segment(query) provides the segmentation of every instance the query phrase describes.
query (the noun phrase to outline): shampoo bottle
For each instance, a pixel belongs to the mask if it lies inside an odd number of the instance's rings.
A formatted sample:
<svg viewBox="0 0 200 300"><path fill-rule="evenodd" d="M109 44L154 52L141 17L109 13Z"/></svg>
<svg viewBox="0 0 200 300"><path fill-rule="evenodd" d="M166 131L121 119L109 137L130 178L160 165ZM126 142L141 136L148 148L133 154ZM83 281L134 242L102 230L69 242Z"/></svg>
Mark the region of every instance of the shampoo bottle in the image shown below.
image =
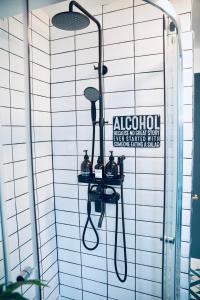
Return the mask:
<svg viewBox="0 0 200 300"><path fill-rule="evenodd" d="M92 165L89 159L89 157L87 153L87 150L84 150L85 154L83 162L81 164L81 175L87 177L89 177L92 173Z"/></svg>
<svg viewBox="0 0 200 300"><path fill-rule="evenodd" d="M110 151L111 154L109 158L109 162L107 163L105 167L105 171L106 177L110 178L114 178L117 177L118 173L118 166L115 162L114 160L113 151Z"/></svg>
<svg viewBox="0 0 200 300"><path fill-rule="evenodd" d="M97 162L97 164L95 166L95 178L103 178L103 164L99 155Z"/></svg>

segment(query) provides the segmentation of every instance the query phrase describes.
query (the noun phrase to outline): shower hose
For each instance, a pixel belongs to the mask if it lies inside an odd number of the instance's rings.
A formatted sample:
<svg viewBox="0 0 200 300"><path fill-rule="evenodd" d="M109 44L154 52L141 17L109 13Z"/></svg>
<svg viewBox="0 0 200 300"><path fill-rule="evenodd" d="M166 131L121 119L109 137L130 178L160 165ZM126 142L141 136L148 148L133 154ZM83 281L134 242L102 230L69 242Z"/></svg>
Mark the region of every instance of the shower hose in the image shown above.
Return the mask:
<svg viewBox="0 0 200 300"><path fill-rule="evenodd" d="M127 278L127 260L126 243L125 228L124 209L123 188L123 184L121 184L121 204L122 224L123 248L124 256L124 274L121 278L121 276L118 269L117 262L118 237L118 226L119 216L118 201L116 201L116 209L115 228L115 235L114 256L114 265L116 274L120 282L125 282ZM89 193L91 189L91 184L88 184L88 191L87 212L87 219L84 228L82 236L82 241L85 248L90 251L94 250L98 247L99 243L99 236L91 218L91 201L89 195ZM96 237L96 243L93 247L89 247L86 243L85 238L85 236L87 229L89 223L90 223ZM94 157L94 153L95 133L95 126L93 122L93 130L92 151L92 157L91 161L93 166ZM114 188L110 188L115 192L116 192Z"/></svg>

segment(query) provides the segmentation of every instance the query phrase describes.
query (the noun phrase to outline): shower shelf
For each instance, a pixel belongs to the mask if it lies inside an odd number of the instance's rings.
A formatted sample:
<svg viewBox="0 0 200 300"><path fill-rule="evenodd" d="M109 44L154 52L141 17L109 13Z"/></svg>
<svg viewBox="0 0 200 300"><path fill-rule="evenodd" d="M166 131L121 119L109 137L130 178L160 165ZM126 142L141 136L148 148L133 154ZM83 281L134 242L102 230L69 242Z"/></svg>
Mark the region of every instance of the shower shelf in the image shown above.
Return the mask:
<svg viewBox="0 0 200 300"><path fill-rule="evenodd" d="M94 174L93 173L90 177L86 177L81 175L78 175L78 182L81 183L88 183L99 184L99 183L107 185L111 185L118 186L122 184L124 180L124 176L119 175L115 178L109 178L103 177L105 178L99 179L95 178Z"/></svg>

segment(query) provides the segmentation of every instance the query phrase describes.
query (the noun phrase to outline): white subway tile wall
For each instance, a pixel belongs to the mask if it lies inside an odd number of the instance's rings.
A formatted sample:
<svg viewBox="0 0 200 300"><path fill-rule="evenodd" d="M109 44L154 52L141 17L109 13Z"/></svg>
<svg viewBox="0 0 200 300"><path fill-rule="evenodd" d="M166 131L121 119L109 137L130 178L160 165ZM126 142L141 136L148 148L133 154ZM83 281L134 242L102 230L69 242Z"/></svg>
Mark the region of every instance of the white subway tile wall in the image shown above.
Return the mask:
<svg viewBox="0 0 200 300"><path fill-rule="evenodd" d="M47 281L49 288L42 289L42 298L56 300L61 295L62 299L85 300L105 299L120 300L152 300L161 299L162 275L162 244L160 240L163 228L164 166L163 132L164 128L163 55L163 37L162 12L139 0L115 1L108 5L87 7L101 22L103 29L103 59L109 70L104 79L105 118L109 123L105 129L106 149L106 161L111 149L116 156L126 154L124 193L127 244L128 276L126 283L120 283L115 275L113 258L114 252L115 206L108 205L102 229L98 229L101 244L93 253L85 249L81 241L83 229L86 219L87 186L76 182L85 147L91 152L91 139L90 104L83 96L84 87L97 85L97 74L93 67L97 62L98 54L96 29L94 24L75 34L59 30L50 25L48 16L40 10L30 13L30 40L32 111L34 170L38 239L41 278ZM29 203L28 198L27 166L25 136L25 120L23 38L22 21L20 17L12 17L0 22L0 61L1 123L2 127L4 196L6 212L9 249L8 250L12 281L24 266L33 264ZM184 162L183 193L183 227L181 261L181 300L188 299L189 242L192 156L192 50L191 15L191 0L171 1L180 15L183 34L184 62ZM161 147L157 149L140 149L112 148L112 116L128 114L160 114L162 122ZM119 270L123 273L123 249L120 229L118 257ZM94 245L95 239L93 231L89 228L86 238L90 245ZM28 288L24 294L30 299L34 299L34 288ZM93 208L92 217L97 228L98 217ZM97 132L95 162L98 154L99 136ZM0 268L2 262L0 251Z"/></svg>
<svg viewBox="0 0 200 300"><path fill-rule="evenodd" d="M30 15L30 34L31 54L30 58L31 80L32 120L33 146L33 154L35 187L36 209L37 221L38 241L41 279L47 282L49 288L42 288L42 299L46 299L53 300L58 299L59 295L58 267L57 240L55 219L54 191L53 180L52 149L52 128L51 103L50 99L51 95L50 86L51 79L50 64L50 43L49 38L50 36L49 17L40 10L35 10Z"/></svg>
<svg viewBox="0 0 200 300"><path fill-rule="evenodd" d="M105 118L109 123L105 130L107 160L109 150L114 150L114 155L126 154L125 169L126 176L124 184L128 263L128 274L127 283L121 284L116 278L113 259L114 243L115 207L108 205L102 229L98 229L100 237L100 246L92 252L86 250L82 244L81 239L86 219L87 186L77 183L77 178L85 147L91 152L91 135L90 106L83 94L84 88L88 86L97 86L97 75L92 66L97 63L97 36L92 23L87 29L74 34L61 32L52 26L50 30L51 36L51 88L54 172L56 211L60 288L61 296L65 299L120 299L161 299L162 271L162 244L160 240L163 228L164 166L164 152L163 141L160 149L118 149L112 147L112 117L116 115L139 114L161 114L162 125L164 121L163 61L163 13L142 1L127 0L114 2L101 8L93 6L93 13L97 16L103 27L103 37L104 47L103 51L104 61L109 70L104 79L105 101ZM176 0L173 2L181 17L183 35L185 85L184 89L185 109L184 178L184 206L183 214L188 223L183 223L182 270L181 277L187 276L188 270L189 223L188 219L191 187L191 151L192 129L192 38L190 30L191 6L188 1L183 5ZM181 280L182 295L180 299L187 299L188 291L187 281ZM95 241L93 230L88 230L87 239L91 246ZM120 245L119 252L119 268L123 273L123 253ZM92 210L92 217L97 227L98 215ZM95 162L98 154L98 140L96 143ZM164 132L162 127L162 142Z"/></svg>
<svg viewBox="0 0 200 300"><path fill-rule="evenodd" d="M0 28L1 44L1 60L0 64L1 82L1 121L2 133L1 137L2 151L2 159L3 201L2 205L4 205L6 215L3 220L6 220L7 248L7 255L9 258L9 272L10 276L9 280L15 281L17 276L23 268L28 265L33 267L33 251L31 237L30 210L28 202L27 162L26 156L25 133L25 115L24 82L24 72L23 33L23 26L19 17L11 17L1 22ZM22 289L26 296L33 300L35 293L33 287Z"/></svg>

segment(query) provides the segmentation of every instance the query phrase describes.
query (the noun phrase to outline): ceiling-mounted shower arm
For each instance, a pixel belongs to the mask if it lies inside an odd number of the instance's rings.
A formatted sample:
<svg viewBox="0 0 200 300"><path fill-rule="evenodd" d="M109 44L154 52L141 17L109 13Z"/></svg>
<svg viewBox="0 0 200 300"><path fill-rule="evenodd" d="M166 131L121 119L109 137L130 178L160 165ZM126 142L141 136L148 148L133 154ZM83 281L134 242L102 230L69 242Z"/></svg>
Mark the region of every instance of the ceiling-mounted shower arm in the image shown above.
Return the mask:
<svg viewBox="0 0 200 300"><path fill-rule="evenodd" d="M103 102L102 83L102 30L100 22L83 7L78 3L75 1L71 1L69 5L69 11L72 12L73 12L73 8L74 6L78 8L81 11L90 19L97 25L98 31L98 52L99 56L98 67L99 87L99 123L100 141L100 158L103 164L104 162L104 125L103 110L104 106Z"/></svg>

